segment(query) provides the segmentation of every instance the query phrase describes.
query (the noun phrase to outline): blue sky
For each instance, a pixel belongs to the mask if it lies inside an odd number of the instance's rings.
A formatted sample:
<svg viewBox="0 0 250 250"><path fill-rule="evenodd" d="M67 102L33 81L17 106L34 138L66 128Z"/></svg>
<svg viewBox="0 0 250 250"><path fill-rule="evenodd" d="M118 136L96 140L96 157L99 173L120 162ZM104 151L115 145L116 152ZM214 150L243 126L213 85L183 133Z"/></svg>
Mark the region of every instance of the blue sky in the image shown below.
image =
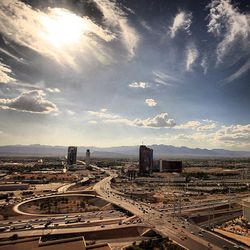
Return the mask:
<svg viewBox="0 0 250 250"><path fill-rule="evenodd" d="M207 1L169 1L165 0L111 1L106 0L70 1L16 1L2 0L0 6L0 145L20 144L79 145L110 146L147 144L168 144L179 146L210 148L222 148L238 150L250 150L250 84L250 6L248 1L215 0Z"/></svg>

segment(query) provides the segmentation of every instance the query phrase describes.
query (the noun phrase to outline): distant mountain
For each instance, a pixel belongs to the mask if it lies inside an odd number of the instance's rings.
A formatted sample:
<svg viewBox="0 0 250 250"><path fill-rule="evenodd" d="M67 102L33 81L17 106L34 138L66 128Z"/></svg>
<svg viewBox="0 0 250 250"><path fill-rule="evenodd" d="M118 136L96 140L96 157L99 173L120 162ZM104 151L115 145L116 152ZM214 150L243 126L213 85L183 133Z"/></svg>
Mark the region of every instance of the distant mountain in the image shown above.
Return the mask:
<svg viewBox="0 0 250 250"><path fill-rule="evenodd" d="M211 150L207 149L195 148L181 147L177 147L169 145L165 145L161 144L159 145L156 144L152 145L148 145L148 147L152 148L154 152L154 156L163 157L179 156L198 157L250 157L250 152L248 151L235 151L220 149L213 149ZM131 156L138 155L139 147L140 146L124 146L120 147L116 147L104 148L103 150L110 152L120 153ZM103 151L99 147L98 151Z"/></svg>
<svg viewBox="0 0 250 250"><path fill-rule="evenodd" d="M157 157L196 157L250 157L250 151L233 151L221 149L213 149L211 150L198 148L178 147L173 146L169 145L159 145L153 144L155 145L147 145L154 150L154 156ZM0 156L63 156L67 155L67 146L53 146L34 144L36 145L22 145L0 146ZM110 147L101 148L95 147L83 147L79 146L78 149L78 156L85 156L86 149L90 149L93 157L121 158L128 157L138 157L139 151L139 146L132 146Z"/></svg>

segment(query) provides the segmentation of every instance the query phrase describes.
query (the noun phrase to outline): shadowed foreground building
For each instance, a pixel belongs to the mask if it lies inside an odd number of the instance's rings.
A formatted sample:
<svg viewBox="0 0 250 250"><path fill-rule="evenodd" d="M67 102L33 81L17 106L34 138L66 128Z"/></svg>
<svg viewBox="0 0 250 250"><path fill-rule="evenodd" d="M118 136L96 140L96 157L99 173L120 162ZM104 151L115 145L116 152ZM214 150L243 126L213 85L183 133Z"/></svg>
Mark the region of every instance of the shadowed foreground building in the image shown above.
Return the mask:
<svg viewBox="0 0 250 250"><path fill-rule="evenodd" d="M76 165L77 153L77 147L71 146L69 147L68 148L67 163L68 166Z"/></svg>
<svg viewBox="0 0 250 250"><path fill-rule="evenodd" d="M153 169L153 149L151 149L143 145L141 145L139 151L139 175L143 176L151 174Z"/></svg>

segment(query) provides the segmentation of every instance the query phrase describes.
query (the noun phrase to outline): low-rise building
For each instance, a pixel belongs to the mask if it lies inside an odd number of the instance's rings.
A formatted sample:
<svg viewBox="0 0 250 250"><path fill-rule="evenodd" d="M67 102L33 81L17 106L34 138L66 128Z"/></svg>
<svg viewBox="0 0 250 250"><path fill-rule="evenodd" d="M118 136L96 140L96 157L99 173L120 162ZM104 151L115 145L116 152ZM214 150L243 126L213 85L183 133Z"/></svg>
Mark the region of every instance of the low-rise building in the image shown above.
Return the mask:
<svg viewBox="0 0 250 250"><path fill-rule="evenodd" d="M182 172L182 161L176 161L162 160L158 160L154 162L154 171L163 172L167 172L171 173L175 172L180 173Z"/></svg>

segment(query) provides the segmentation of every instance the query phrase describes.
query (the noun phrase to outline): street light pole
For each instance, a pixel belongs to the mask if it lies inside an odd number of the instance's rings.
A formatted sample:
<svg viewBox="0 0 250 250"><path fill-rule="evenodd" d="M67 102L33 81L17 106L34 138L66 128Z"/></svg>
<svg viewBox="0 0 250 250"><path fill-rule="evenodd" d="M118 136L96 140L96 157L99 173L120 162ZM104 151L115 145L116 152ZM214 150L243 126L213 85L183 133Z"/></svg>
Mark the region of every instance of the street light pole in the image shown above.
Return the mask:
<svg viewBox="0 0 250 250"><path fill-rule="evenodd" d="M179 215L181 218L181 195L179 198Z"/></svg>
<svg viewBox="0 0 250 250"><path fill-rule="evenodd" d="M229 193L229 200L228 198L229 206L229 210L231 210L231 199L230 192L231 194L230 185L229 187L229 191L228 189Z"/></svg>
<svg viewBox="0 0 250 250"><path fill-rule="evenodd" d="M173 210L173 214L175 218L176 203L175 202L175 194L173 193L174 199Z"/></svg>

